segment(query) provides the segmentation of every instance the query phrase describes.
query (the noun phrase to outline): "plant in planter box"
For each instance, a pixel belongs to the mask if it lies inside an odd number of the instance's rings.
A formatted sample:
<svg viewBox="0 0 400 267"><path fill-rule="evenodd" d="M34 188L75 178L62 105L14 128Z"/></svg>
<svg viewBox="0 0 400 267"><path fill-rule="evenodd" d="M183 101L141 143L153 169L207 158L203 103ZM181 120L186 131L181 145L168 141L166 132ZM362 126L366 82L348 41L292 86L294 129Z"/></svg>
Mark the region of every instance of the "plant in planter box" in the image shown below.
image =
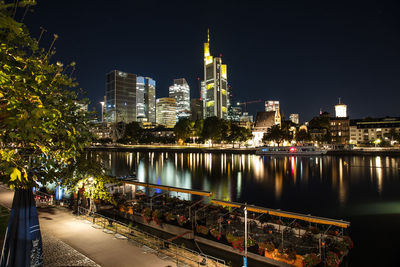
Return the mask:
<svg viewBox="0 0 400 267"><path fill-rule="evenodd" d="M187 218L183 215L178 215L177 220L178 224L182 226L187 223Z"/></svg>
<svg viewBox="0 0 400 267"><path fill-rule="evenodd" d="M337 254L331 251L330 250L327 254L325 261L326 266L329 267L338 267L340 263L340 262L339 258Z"/></svg>
<svg viewBox="0 0 400 267"><path fill-rule="evenodd" d="M162 212L159 210L157 209L153 211L152 216L153 221L158 225L161 225L162 216Z"/></svg>
<svg viewBox="0 0 400 267"><path fill-rule="evenodd" d="M275 250L275 246L273 242L267 242L265 248L267 251L268 252L273 252Z"/></svg>
<svg viewBox="0 0 400 267"><path fill-rule="evenodd" d="M259 242L257 243L258 247L258 252L260 255L264 255L266 246L267 243L265 242Z"/></svg>
<svg viewBox="0 0 400 267"><path fill-rule="evenodd" d="M142 212L142 217L144 220L145 221L148 223L151 221L152 211L150 208L145 208Z"/></svg>
<svg viewBox="0 0 400 267"><path fill-rule="evenodd" d="M226 235L226 239L228 243L232 243L232 242L234 239L234 237L232 233L228 232Z"/></svg>
<svg viewBox="0 0 400 267"><path fill-rule="evenodd" d="M314 253L310 253L312 254L307 254L303 256L303 267L313 267L317 265L321 262L320 258Z"/></svg>
<svg viewBox="0 0 400 267"><path fill-rule="evenodd" d="M247 247L251 247L256 245L256 244L255 240L249 237L247 240Z"/></svg>
<svg viewBox="0 0 400 267"><path fill-rule="evenodd" d="M215 238L218 240L220 240L221 236L221 234L217 229L213 228L210 230L210 234Z"/></svg>
<svg viewBox="0 0 400 267"><path fill-rule="evenodd" d="M296 260L297 253L295 249L293 248L288 248L286 251L287 256L288 254L288 259L294 261Z"/></svg>
<svg viewBox="0 0 400 267"><path fill-rule="evenodd" d="M234 239L232 241L232 247L235 249L239 250L239 252L242 252L244 249L244 242L243 237L234 237Z"/></svg>
<svg viewBox="0 0 400 267"><path fill-rule="evenodd" d="M175 220L176 216L174 214L166 212L165 214L165 218L167 222L171 222L171 221Z"/></svg>
<svg viewBox="0 0 400 267"><path fill-rule="evenodd" d="M209 229L205 226L201 225L197 225L196 228L196 232L200 233L204 235L208 235L208 233Z"/></svg>

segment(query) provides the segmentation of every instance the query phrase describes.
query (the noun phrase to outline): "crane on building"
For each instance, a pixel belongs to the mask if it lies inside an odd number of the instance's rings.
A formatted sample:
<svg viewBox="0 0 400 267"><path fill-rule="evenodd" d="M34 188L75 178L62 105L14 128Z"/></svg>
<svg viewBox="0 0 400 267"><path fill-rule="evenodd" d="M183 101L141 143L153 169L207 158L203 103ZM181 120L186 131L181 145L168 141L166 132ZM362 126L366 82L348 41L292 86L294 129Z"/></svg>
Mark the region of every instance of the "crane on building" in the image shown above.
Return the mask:
<svg viewBox="0 0 400 267"><path fill-rule="evenodd" d="M247 104L250 104L262 102L262 100L260 99L256 100L255 100L243 102L238 102L237 104L238 106L243 105L244 107L244 112L247 112Z"/></svg>

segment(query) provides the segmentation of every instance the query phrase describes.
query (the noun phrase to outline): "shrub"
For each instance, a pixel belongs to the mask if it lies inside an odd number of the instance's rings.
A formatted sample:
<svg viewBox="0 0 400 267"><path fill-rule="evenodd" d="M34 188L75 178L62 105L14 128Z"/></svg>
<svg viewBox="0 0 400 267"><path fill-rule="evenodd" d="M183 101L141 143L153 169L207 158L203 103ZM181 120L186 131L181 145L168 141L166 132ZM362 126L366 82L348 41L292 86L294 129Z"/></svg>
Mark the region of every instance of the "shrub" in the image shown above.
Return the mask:
<svg viewBox="0 0 400 267"><path fill-rule="evenodd" d="M182 226L187 223L187 218L183 215L178 215L177 222L178 220L178 224Z"/></svg>
<svg viewBox="0 0 400 267"><path fill-rule="evenodd" d="M162 214L160 210L157 209L153 211L152 216L153 221L158 225L161 225Z"/></svg>
<svg viewBox="0 0 400 267"><path fill-rule="evenodd" d="M287 248L286 254L288 255L288 259L291 260L295 261L297 256L297 253L295 249L293 248L289 248L288 250Z"/></svg>
<svg viewBox="0 0 400 267"><path fill-rule="evenodd" d="M145 208L142 212L142 217L144 220L145 221L148 223L151 221L152 211L150 208Z"/></svg>
<svg viewBox="0 0 400 267"><path fill-rule="evenodd" d="M226 235L226 239L228 243L232 243L232 242L234 239L234 237L232 233L228 232Z"/></svg>
<svg viewBox="0 0 400 267"><path fill-rule="evenodd" d="M335 267L339 266L340 261L337 254L331 251L330 250L327 254L325 261L326 266L329 267Z"/></svg>
<svg viewBox="0 0 400 267"><path fill-rule="evenodd" d="M271 252L275 250L275 246L274 243L270 242L267 242L265 247L268 252Z"/></svg>
<svg viewBox="0 0 400 267"><path fill-rule="evenodd" d="M243 237L234 237L234 239L232 241L232 247L235 249L239 250L239 252L242 252L244 249L244 244L243 244L244 242Z"/></svg>
<svg viewBox="0 0 400 267"><path fill-rule="evenodd" d="M304 256L303 257L303 267L313 267L317 265L321 262L320 258L314 253L310 253L312 254L307 254Z"/></svg>
<svg viewBox="0 0 400 267"><path fill-rule="evenodd" d="M210 230L210 234L215 238L218 240L220 240L221 236L221 233L217 230L214 228Z"/></svg>
<svg viewBox="0 0 400 267"><path fill-rule="evenodd" d="M201 225L197 225L196 228L196 232L200 233L204 235L207 235L209 230L208 229L206 226Z"/></svg>

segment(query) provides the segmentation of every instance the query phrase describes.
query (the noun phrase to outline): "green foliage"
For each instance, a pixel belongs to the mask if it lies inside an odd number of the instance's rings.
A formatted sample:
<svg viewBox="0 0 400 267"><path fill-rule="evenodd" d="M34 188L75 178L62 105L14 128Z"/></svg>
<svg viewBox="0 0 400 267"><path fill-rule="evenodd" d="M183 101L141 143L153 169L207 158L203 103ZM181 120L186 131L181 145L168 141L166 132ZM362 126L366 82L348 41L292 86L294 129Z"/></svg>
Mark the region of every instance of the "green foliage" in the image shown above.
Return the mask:
<svg viewBox="0 0 400 267"><path fill-rule="evenodd" d="M22 23L18 23L7 15L7 6L1 1L0 6L1 13L0 36L1 41L0 52L0 59L2 63L0 67L0 132L1 154L0 172L2 181L13 187L28 188L35 185L36 180L42 183L57 181L59 177L59 170L68 165L91 141L91 135L87 126L87 120L88 114L80 108L78 97L76 93L68 88L76 87L76 83L66 73L75 67L73 63L64 68L62 63L50 64L51 51L46 52L38 47L37 41L30 37L27 29ZM58 38L55 34L53 41Z"/></svg>
<svg viewBox="0 0 400 267"><path fill-rule="evenodd" d="M54 35L52 43L47 51L40 49L36 40L30 37L26 26L15 21L10 15L13 11L14 4L10 5L0 1L0 10L0 74L0 180L11 187L28 188L35 186L38 181L43 184L55 182L59 182L71 189L76 189L91 184L90 188L85 187L85 196L92 198L111 200L103 185L111 181L93 161L87 163L84 149L90 145L93 137L89 130L88 121L90 114L81 107L89 103L87 99L80 100L81 90L72 90L78 85L71 76L75 68L74 62L66 66L59 62L53 64L50 59L53 54L52 47L58 36ZM35 1L20 1L18 6L33 5Z"/></svg>
<svg viewBox="0 0 400 267"><path fill-rule="evenodd" d="M311 141L309 140L311 140L311 136L310 135L306 130L302 129L301 129L296 133L295 138L297 142Z"/></svg>
<svg viewBox="0 0 400 267"><path fill-rule="evenodd" d="M291 134L287 128L282 128L278 125L274 125L268 129L266 134L264 134L263 138L263 142L273 141L275 142L279 145L285 140L291 140L292 138Z"/></svg>
<svg viewBox="0 0 400 267"><path fill-rule="evenodd" d="M184 118L185 119L180 119L176 124L174 128L174 130L175 136L178 141L181 140L184 142L187 139L192 136L192 135L194 128L194 122L191 121L191 120Z"/></svg>

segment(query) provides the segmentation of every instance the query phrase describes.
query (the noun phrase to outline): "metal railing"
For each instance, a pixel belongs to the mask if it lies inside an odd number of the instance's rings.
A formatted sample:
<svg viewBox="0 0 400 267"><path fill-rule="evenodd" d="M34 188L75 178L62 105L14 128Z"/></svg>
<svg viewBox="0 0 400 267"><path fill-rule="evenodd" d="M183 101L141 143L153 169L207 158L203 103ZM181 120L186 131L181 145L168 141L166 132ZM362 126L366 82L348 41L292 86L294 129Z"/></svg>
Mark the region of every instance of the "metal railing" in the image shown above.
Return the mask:
<svg viewBox="0 0 400 267"><path fill-rule="evenodd" d="M79 216L96 225L100 226L104 231L108 231L111 233L119 234L121 238L126 238L130 241L141 247L148 252L152 252L163 259L169 259L177 264L177 266L189 266L198 267L202 266L219 267L223 267L227 266L223 260L192 250L168 241L121 222L111 218L92 212L82 207L78 207L78 216Z"/></svg>

